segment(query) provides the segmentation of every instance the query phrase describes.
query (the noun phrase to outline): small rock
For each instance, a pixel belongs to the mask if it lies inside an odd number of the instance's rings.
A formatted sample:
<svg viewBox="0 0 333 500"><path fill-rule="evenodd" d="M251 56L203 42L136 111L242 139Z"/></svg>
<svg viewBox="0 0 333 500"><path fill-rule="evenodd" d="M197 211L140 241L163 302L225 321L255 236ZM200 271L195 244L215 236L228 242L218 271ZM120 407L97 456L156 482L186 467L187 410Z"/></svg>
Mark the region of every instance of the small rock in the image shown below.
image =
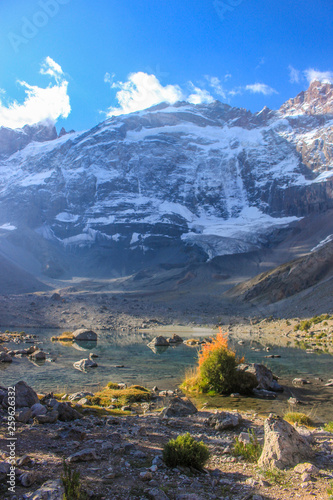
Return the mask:
<svg viewBox="0 0 333 500"><path fill-rule="evenodd" d="M152 478L152 473L149 471L142 471L144 472L140 472L140 479L143 481L150 481Z"/></svg>
<svg viewBox="0 0 333 500"><path fill-rule="evenodd" d="M310 463L302 463L293 468L295 473L302 474L306 473L308 474L315 475L319 474L319 469L314 465Z"/></svg>
<svg viewBox="0 0 333 500"><path fill-rule="evenodd" d="M125 411L131 411L132 408L130 407L132 406L126 405L120 408L122 409L120 410Z"/></svg>
<svg viewBox="0 0 333 500"><path fill-rule="evenodd" d="M22 466L29 465L32 463L32 459L29 457L30 456L26 454L16 460L16 465L20 467Z"/></svg>
<svg viewBox="0 0 333 500"><path fill-rule="evenodd" d="M225 412L223 411L209 416L205 423L216 430L221 431L225 429L237 427L242 421L242 415L236 412Z"/></svg>
<svg viewBox="0 0 333 500"><path fill-rule="evenodd" d="M47 411L46 407L39 403L36 403L31 407L32 417L34 417L38 415L44 415L48 412Z"/></svg>
<svg viewBox="0 0 333 500"><path fill-rule="evenodd" d="M46 355L43 351L39 350L38 350L34 352L29 356L32 360L37 361L42 361L46 359Z"/></svg>
<svg viewBox="0 0 333 500"><path fill-rule="evenodd" d="M34 418L38 421L39 424L54 423L57 421L59 415L57 410L53 409L45 414L46 415L38 415Z"/></svg>
<svg viewBox="0 0 333 500"><path fill-rule="evenodd" d="M148 494L150 499L155 500L169 500L169 498L164 492L164 491L158 488L154 488L147 491Z"/></svg>
<svg viewBox="0 0 333 500"><path fill-rule="evenodd" d="M19 476L19 480L23 487L29 487L35 482L36 478L34 473L32 472L25 472Z"/></svg>
<svg viewBox="0 0 333 500"><path fill-rule="evenodd" d="M294 378L292 382L295 385L303 385L310 384L311 382L305 379L299 378Z"/></svg>
<svg viewBox="0 0 333 500"><path fill-rule="evenodd" d="M58 480L50 480L46 482L37 490L33 493L32 500L62 500L65 493L63 484L61 480L57 479Z"/></svg>
<svg viewBox="0 0 333 500"><path fill-rule="evenodd" d="M6 352L0 352L0 362L5 363L11 363L12 361L12 357Z"/></svg>
<svg viewBox="0 0 333 500"><path fill-rule="evenodd" d="M87 448L71 455L66 459L66 462L70 463L97 460L98 458L95 449L89 448Z"/></svg>
<svg viewBox="0 0 333 500"><path fill-rule="evenodd" d="M191 401L187 398L183 398L176 396L169 401L168 407L162 411L161 416L166 417L179 417L188 416L197 413L197 409Z"/></svg>
<svg viewBox="0 0 333 500"><path fill-rule="evenodd" d="M16 412L15 413L15 420L22 423L26 424L30 419L32 417L32 413L30 408L26 407L27 408L21 408Z"/></svg>

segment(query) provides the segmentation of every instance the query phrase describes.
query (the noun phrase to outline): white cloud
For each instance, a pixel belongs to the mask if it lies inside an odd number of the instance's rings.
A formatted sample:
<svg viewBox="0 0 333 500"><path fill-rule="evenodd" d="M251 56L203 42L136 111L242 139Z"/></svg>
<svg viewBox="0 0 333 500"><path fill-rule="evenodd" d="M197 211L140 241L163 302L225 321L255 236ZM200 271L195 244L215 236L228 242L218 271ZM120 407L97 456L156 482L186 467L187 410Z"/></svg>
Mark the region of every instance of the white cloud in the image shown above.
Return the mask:
<svg viewBox="0 0 333 500"><path fill-rule="evenodd" d="M117 82L112 84L110 88L120 88L116 94L116 98L119 104L119 107L110 107L106 116L116 116L133 112L145 109L162 102L166 102L172 104L184 98L182 91L178 85L169 85L163 86L155 76L142 72L138 72L129 75L127 82Z"/></svg>
<svg viewBox="0 0 333 500"><path fill-rule="evenodd" d="M193 104L202 104L206 103L208 104L214 101L214 99L207 90L199 89L201 88L194 86L191 81L190 84L191 85L194 92L186 99L189 102Z"/></svg>
<svg viewBox="0 0 333 500"><path fill-rule="evenodd" d="M313 81L318 81L322 83L328 83L333 84L333 73L332 71L328 71L322 72L318 70L313 68L310 68L306 70L305 69L304 74L309 83Z"/></svg>
<svg viewBox="0 0 333 500"><path fill-rule="evenodd" d="M48 56L47 56L41 66L40 73L44 75L48 75L52 77L54 77L57 82L62 79L63 75L63 72L61 66Z"/></svg>
<svg viewBox="0 0 333 500"><path fill-rule="evenodd" d="M253 93L261 93L265 95L277 94L278 93L276 90L269 86L265 84L261 83L254 83L256 84L247 85L245 86L245 90L250 92Z"/></svg>
<svg viewBox="0 0 333 500"><path fill-rule="evenodd" d="M292 65L289 65L288 70L289 68L289 75L290 75L289 79L290 83L299 83L301 79L301 75L299 70L295 69Z"/></svg>
<svg viewBox="0 0 333 500"><path fill-rule="evenodd" d="M219 78L206 75L205 77L208 82L213 89L216 94L220 96L224 99L226 99L226 94L223 88L219 79ZM226 79L227 77L231 77L231 75L226 75L225 78Z"/></svg>
<svg viewBox="0 0 333 500"><path fill-rule="evenodd" d="M64 79L61 67L48 56L43 62L41 66L40 73L53 78L57 81L55 85L50 84L45 88L41 88L37 86L33 86L23 81L17 81L23 87L26 96L23 104L16 101L9 103L4 103L0 93L0 126L12 128L20 128L27 124L30 125L43 121L48 120L56 121L59 117L67 118L71 110L68 93L67 92L68 82Z"/></svg>

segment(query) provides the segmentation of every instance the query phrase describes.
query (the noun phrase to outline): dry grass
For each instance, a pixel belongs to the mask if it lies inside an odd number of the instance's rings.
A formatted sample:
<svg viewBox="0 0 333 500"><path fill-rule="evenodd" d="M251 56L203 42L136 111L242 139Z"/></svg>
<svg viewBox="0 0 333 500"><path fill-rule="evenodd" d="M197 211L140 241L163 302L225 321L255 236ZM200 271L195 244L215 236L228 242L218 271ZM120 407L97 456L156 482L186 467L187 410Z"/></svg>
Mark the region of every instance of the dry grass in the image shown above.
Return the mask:
<svg viewBox="0 0 333 500"><path fill-rule="evenodd" d="M61 334L61 335L57 337L55 336L51 337L51 341L68 342L72 342L73 340L73 332L67 331L66 331Z"/></svg>

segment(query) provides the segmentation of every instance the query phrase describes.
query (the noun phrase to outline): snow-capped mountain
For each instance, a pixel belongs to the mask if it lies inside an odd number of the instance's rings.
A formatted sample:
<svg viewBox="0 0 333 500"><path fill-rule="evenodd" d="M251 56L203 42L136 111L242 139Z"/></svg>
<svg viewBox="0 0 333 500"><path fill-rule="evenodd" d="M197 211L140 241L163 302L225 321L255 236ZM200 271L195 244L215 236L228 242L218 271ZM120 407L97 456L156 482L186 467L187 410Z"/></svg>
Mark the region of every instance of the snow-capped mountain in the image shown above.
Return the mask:
<svg viewBox="0 0 333 500"><path fill-rule="evenodd" d="M0 129L0 231L2 244L29 252L42 264L45 273L59 277L65 271L67 256L77 263L77 256L84 260L88 253L94 257L91 268L98 263L103 270L124 266L133 269L152 263L179 263L195 259L205 260L219 255L249 251L267 243L273 231L310 214L333 208L333 85L313 82L307 91L288 101L277 112L265 108L256 114L217 102L206 105L191 105L183 101L173 105L162 104L141 112L111 118L88 131L57 135L53 126L25 127L21 130Z"/></svg>

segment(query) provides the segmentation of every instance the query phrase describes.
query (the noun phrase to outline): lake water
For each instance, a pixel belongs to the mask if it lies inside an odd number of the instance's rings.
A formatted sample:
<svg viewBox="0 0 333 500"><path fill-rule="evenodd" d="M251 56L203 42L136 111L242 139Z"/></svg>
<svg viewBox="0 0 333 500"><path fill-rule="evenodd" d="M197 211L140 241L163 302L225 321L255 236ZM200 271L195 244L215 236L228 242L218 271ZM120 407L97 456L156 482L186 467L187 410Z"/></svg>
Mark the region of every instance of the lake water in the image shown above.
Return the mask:
<svg viewBox="0 0 333 500"><path fill-rule="evenodd" d="M156 385L161 389L173 389L183 380L186 371L196 364L197 356L197 349L183 344L177 346L157 349L154 353L147 345L152 336L145 336L107 331L98 332L98 342L90 344L82 343L78 344L51 342L51 336L61 334L59 330L25 329L26 333L36 333L41 347L54 362L48 361L38 364L31 362L27 357L15 358L11 364L0 364L0 385L6 386L14 384L22 379L38 391L71 392L85 390L94 392L99 388L105 386L109 381L143 385L150 388ZM281 413L287 411L288 407L287 399L291 396L301 399L307 404L297 407L297 411L307 412L315 412L317 418L329 419L333 409L333 388L323 388L323 383L315 378L329 379L333 377L333 356L326 354L307 353L302 350L289 347L271 346L271 352L267 352L265 347L253 341L240 346L235 338L229 342L238 355L245 357L246 362L264 363L280 378L279 382L288 388L274 401L265 401L252 398L209 398L205 396L198 398L198 402L207 402L213 406L246 409L251 408L264 413L272 411ZM74 362L87 357L90 352L97 354L98 367L84 372L76 370L73 366ZM293 377L311 378L312 384L297 389L290 384ZM31 344L16 344L5 344L12 349L25 348ZM264 357L271 353L278 354L280 358L269 359ZM183 334L177 331L184 339L193 337L193 333ZM115 365L125 366L120 368Z"/></svg>

